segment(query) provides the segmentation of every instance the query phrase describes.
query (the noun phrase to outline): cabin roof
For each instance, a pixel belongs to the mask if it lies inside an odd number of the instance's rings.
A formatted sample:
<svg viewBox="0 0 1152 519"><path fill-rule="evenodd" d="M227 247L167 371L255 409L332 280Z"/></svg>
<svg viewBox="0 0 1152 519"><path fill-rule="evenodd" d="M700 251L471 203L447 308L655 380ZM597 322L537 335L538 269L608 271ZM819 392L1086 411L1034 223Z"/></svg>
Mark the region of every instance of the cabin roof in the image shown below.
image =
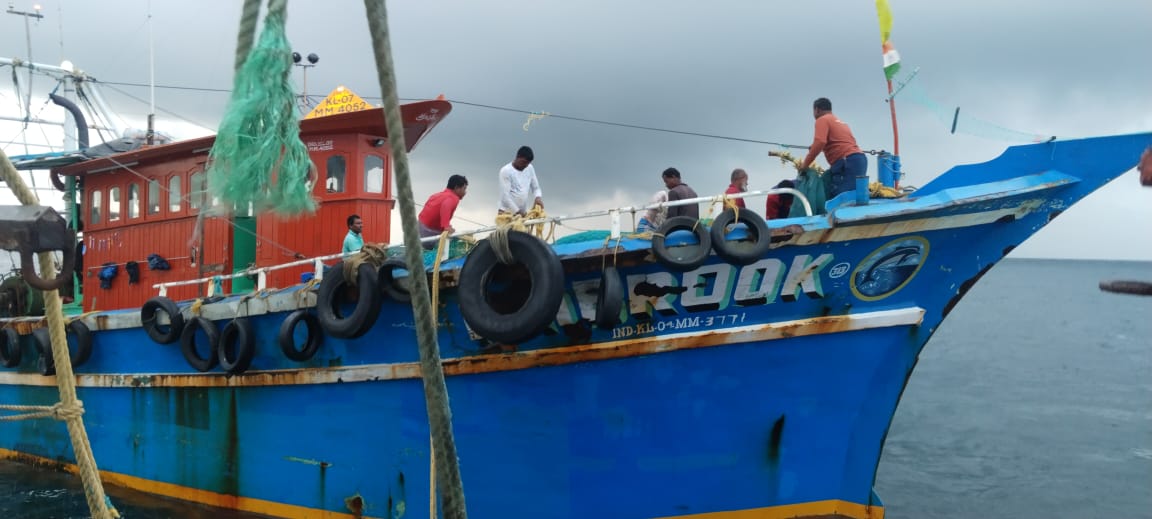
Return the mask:
<svg viewBox="0 0 1152 519"><path fill-rule="evenodd" d="M59 167L53 170L60 175L77 176L146 163L155 163L201 153L207 155L217 137L213 135L145 148ZM329 116L302 120L300 126L300 137L330 134L364 134L388 138L382 107ZM401 105L401 111L405 132L404 137L407 151L411 151L427 133L451 111L451 103L441 100L431 100Z"/></svg>

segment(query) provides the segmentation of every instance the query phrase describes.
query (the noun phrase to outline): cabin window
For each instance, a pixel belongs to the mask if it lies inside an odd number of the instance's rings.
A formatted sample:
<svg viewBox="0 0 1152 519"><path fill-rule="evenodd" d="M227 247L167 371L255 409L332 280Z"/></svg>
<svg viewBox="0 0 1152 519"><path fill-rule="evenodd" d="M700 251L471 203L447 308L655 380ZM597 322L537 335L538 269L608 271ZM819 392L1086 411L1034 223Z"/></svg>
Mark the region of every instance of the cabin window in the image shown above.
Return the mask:
<svg viewBox="0 0 1152 519"><path fill-rule="evenodd" d="M161 194L160 183L154 179L148 181L148 197L147 201L148 205L147 214L151 215L160 213L161 199Z"/></svg>
<svg viewBox="0 0 1152 519"><path fill-rule="evenodd" d="M121 216L121 189L117 186L109 189L109 204L108 221L111 222L120 220Z"/></svg>
<svg viewBox="0 0 1152 519"><path fill-rule="evenodd" d="M335 155L328 158L326 165L326 188L328 193L341 193L345 192L346 160L344 156L340 155Z"/></svg>
<svg viewBox="0 0 1152 519"><path fill-rule="evenodd" d="M174 176L169 179L169 212L179 212L181 209L182 194L181 187L181 176Z"/></svg>
<svg viewBox="0 0 1152 519"><path fill-rule="evenodd" d="M367 155L364 160L365 184L364 188L366 193L383 193L383 188L384 172L383 167L384 163L383 158L375 155Z"/></svg>
<svg viewBox="0 0 1152 519"><path fill-rule="evenodd" d="M190 176L189 199L190 208L194 210L200 209L202 202L206 196L205 187L205 174L201 171L197 171Z"/></svg>
<svg viewBox="0 0 1152 519"><path fill-rule="evenodd" d="M128 193L128 219L134 219L140 217L140 200L139 185L135 183L129 184Z"/></svg>
<svg viewBox="0 0 1152 519"><path fill-rule="evenodd" d="M101 222L102 198L102 192L98 190L94 190L91 196L89 224L97 224Z"/></svg>

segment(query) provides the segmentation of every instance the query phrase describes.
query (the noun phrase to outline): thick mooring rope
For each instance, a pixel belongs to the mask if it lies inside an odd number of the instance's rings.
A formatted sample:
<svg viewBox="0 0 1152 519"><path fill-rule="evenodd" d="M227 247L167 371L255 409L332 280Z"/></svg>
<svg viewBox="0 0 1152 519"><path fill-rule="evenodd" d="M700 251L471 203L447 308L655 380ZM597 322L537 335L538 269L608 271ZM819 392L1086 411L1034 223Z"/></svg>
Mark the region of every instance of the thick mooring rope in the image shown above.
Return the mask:
<svg viewBox="0 0 1152 519"><path fill-rule="evenodd" d="M241 19L241 24L238 36L237 50L235 58L234 71L239 72L253 45L255 38L256 27L258 22L260 5L261 0L245 0L242 10Z"/></svg>
<svg viewBox="0 0 1152 519"><path fill-rule="evenodd" d="M11 410L24 411L33 411L24 416L35 418L50 416L65 421L79 468L90 512L95 519L108 519L120 517L118 512L111 506L103 488L100 476L82 419L83 410L82 402L77 399L73 372L66 337L61 299L57 290L44 291L45 312L51 341L52 353L56 368L56 379L61 401L53 406L33 406L41 409L16 408ZM0 175L23 205L37 205L39 201L20 176L5 154L0 150ZM39 253L40 274L46 282L56 276L51 252ZM30 264L21 268L33 268Z"/></svg>
<svg viewBox="0 0 1152 519"><path fill-rule="evenodd" d="M467 517L462 483L453 435L449 401L437 341L437 331L430 299L427 278L422 275L412 275L410 291L416 326L427 410L434 451L437 484L442 491L442 506L444 519L463 519ZM385 116L388 137L394 162L406 257L410 274L424 272L422 249L418 230L404 136L389 38L387 12L383 0L364 0L375 55L380 87L384 98Z"/></svg>

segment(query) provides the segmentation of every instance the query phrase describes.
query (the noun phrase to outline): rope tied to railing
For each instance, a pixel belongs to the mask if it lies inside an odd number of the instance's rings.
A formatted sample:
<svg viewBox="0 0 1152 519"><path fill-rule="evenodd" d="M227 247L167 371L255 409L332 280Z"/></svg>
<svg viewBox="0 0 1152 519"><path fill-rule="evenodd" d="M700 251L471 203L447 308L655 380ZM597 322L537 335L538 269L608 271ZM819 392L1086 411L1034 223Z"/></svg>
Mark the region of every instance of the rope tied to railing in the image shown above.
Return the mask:
<svg viewBox="0 0 1152 519"><path fill-rule="evenodd" d="M387 244L364 244L360 251L356 254L344 260L342 274L347 283L351 286L357 286L358 271L361 265L370 264L377 269L388 259L387 254Z"/></svg>
<svg viewBox="0 0 1152 519"><path fill-rule="evenodd" d="M507 233L512 230L532 234L545 241L553 237L555 230L555 222L552 223L548 238L543 237L543 223L533 224L529 226L525 225L523 221L547 218L547 214L541 206L535 205L525 214L498 213L495 220L499 227L493 231L488 238L499 261L507 266L515 262L510 250Z"/></svg>

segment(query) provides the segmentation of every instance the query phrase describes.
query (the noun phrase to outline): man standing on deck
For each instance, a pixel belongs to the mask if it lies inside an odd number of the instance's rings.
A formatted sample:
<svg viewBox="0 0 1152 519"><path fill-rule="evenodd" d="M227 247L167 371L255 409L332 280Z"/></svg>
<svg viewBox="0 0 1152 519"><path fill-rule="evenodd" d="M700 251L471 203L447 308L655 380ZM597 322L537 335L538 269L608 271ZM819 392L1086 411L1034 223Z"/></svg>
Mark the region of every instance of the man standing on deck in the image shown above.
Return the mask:
<svg viewBox="0 0 1152 519"><path fill-rule="evenodd" d="M453 234L456 230L449 224L461 199L466 195L468 184L466 177L459 175L451 175L444 190L430 196L418 216L419 233L422 238L441 235L445 230ZM434 241L422 242L423 248L430 250L434 249L438 244Z"/></svg>
<svg viewBox="0 0 1152 519"><path fill-rule="evenodd" d="M724 193L728 195L742 193L747 191L748 181L748 176L744 169L736 168L731 174L730 185ZM741 209L746 208L744 198L738 198L733 200L736 206Z"/></svg>
<svg viewBox="0 0 1152 519"><path fill-rule="evenodd" d="M682 182L680 172L674 168L667 168L662 174L663 181L668 189L668 202L697 198L698 196L694 190L686 184ZM685 205L667 207L667 218L670 219L679 216L688 216L699 219L699 203Z"/></svg>
<svg viewBox="0 0 1152 519"><path fill-rule="evenodd" d="M515 159L503 167L499 172L500 190L500 196L498 204L498 215L512 215L525 216L534 205L543 208L542 193L535 171L531 163L534 159L534 152L527 146L521 146L517 152Z"/></svg>
<svg viewBox="0 0 1152 519"><path fill-rule="evenodd" d="M822 151L831 168L826 171L827 179L827 196L829 200L846 191L851 191L855 189L856 176L867 175L867 159L858 146L850 128L833 114L830 100L822 97L816 100L813 105L813 113L816 120L814 140L805 159L801 163L799 169L802 175Z"/></svg>
<svg viewBox="0 0 1152 519"><path fill-rule="evenodd" d="M344 240L343 244L342 253L346 254L359 252L363 246L363 239L361 235L363 225L361 217L356 214L353 214L347 217L346 223L349 230Z"/></svg>

